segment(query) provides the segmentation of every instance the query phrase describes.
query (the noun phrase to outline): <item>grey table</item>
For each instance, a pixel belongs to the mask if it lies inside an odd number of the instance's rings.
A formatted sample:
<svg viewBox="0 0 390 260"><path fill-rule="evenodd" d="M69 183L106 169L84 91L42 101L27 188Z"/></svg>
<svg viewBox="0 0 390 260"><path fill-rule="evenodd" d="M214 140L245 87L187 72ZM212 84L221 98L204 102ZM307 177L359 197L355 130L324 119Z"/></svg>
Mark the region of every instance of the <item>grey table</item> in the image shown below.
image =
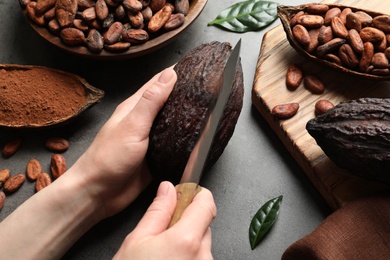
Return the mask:
<svg viewBox="0 0 390 260"><path fill-rule="evenodd" d="M70 141L70 148L64 154L69 166L84 152L100 128L110 116L117 105L135 91L152 76L166 67L172 65L191 49L203 43L214 40L235 42L242 37L242 50L241 54L244 72L245 84L244 106L234 134L223 154L211 171L203 178L201 184L213 192L218 209L218 215L212 225L213 239L212 249L215 259L279 259L286 248L295 241L313 230L331 211L268 125L251 103L251 92L256 65L263 36L266 31L281 23L277 20L265 30L240 34L229 32L207 25L223 9L237 2L232 0L216 1L209 1L201 15L182 36L164 48L152 54L133 59L121 61L101 61L89 60L67 54L46 42L35 33L21 14L18 0L0 0L0 63L41 65L72 72L83 77L93 85L104 90L106 94L104 100L87 112L78 120L64 128L41 132L29 132L21 133L25 138L25 142L21 150L9 159L0 158L0 168L9 168L13 173L25 171L25 167L29 159L35 157L43 163L44 170L48 170L51 154L42 147L42 139L48 134L65 136ZM157 185L151 185L135 202L119 214L101 222L87 233L69 251L63 259L108 259L112 257L125 237L135 226L154 197ZM284 196L281 211L277 221L271 231L256 249L250 250L248 235L248 228L252 217L265 201L280 195ZM26 182L18 192L7 198L7 203L0 212L0 220L4 219L20 204L34 194L33 183ZM13 135L12 131L0 130L0 146ZM282 0L278 3L289 5L297 5L310 1Z"/></svg>

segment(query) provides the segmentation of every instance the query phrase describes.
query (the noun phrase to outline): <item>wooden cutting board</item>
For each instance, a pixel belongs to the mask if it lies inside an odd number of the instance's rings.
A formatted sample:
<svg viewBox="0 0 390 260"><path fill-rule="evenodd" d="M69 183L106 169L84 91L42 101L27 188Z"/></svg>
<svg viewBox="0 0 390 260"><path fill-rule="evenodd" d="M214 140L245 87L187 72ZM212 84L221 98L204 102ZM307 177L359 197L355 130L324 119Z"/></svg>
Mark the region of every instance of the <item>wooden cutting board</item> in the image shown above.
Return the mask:
<svg viewBox="0 0 390 260"><path fill-rule="evenodd" d="M265 34L262 42L255 75L252 92L252 102L269 124L288 150L298 163L312 183L332 209L335 210L349 202L374 193L390 189L390 187L378 182L370 181L352 175L336 166L323 152L312 137L306 132L305 126L309 119L315 117L314 106L317 100L322 99L330 100L336 105L342 101L365 97L390 97L390 82L379 82L367 80L335 72L334 70L315 64L299 55L288 43L283 27L279 25ZM324 81L327 89L322 95L313 94L304 88L303 84L295 91L287 90L285 82L285 77L288 66L293 63L297 63L301 65L305 74L314 74ZM350 0L340 1L330 0L323 3L335 3L390 14L390 6L388 1L378 0ZM298 112L294 117L287 120L278 120L271 113L272 108L276 105L289 102L297 102L301 105Z"/></svg>

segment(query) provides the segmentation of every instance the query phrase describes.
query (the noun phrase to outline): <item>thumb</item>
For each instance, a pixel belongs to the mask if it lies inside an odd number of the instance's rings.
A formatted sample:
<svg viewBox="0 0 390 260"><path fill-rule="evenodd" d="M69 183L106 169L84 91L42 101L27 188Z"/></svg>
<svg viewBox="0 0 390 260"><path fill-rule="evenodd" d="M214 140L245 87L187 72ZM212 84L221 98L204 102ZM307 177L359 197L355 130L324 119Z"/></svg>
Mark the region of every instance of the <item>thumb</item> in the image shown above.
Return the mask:
<svg viewBox="0 0 390 260"><path fill-rule="evenodd" d="M157 235L161 233L167 229L172 217L176 204L177 199L176 190L173 185L173 184L167 181L163 181L165 182L161 182L157 192L157 196L149 207L145 214L136 227L133 231L132 234L133 239L140 239L149 236L153 236Z"/></svg>

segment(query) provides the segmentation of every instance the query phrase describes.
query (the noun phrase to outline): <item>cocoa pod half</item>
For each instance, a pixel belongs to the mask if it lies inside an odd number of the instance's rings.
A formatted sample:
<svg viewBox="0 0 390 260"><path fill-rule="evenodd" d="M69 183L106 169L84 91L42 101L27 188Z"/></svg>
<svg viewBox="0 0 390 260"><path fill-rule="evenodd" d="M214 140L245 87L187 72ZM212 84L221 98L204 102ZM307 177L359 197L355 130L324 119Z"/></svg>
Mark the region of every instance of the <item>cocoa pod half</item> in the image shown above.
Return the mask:
<svg viewBox="0 0 390 260"><path fill-rule="evenodd" d="M390 98L363 98L355 100L349 101L341 103L323 114L311 120L307 123L306 128L311 136L313 136L317 143L328 157L338 166L347 170L352 173L364 178L376 180L390 184Z"/></svg>
<svg viewBox="0 0 390 260"><path fill-rule="evenodd" d="M166 179L176 183L180 180L191 152L199 137L219 80L231 51L230 43L213 41L196 47L181 59L174 67L178 77L177 81L171 94L163 108L159 113L155 120L149 136L150 141L147 156L148 163L154 178L161 180ZM233 134L243 103L244 88L242 67L240 60L235 75L232 91L217 129L205 168L205 172L217 161Z"/></svg>

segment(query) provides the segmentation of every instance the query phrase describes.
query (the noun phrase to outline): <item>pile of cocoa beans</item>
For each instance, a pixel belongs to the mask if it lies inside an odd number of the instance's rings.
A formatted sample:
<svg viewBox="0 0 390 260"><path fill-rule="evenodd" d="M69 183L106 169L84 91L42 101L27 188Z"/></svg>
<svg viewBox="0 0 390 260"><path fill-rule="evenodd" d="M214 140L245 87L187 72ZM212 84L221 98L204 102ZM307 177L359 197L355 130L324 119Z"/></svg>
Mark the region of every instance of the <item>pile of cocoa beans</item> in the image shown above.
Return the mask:
<svg viewBox="0 0 390 260"><path fill-rule="evenodd" d="M45 140L44 146L49 150L56 153L51 156L50 163L50 171L51 175L43 171L41 164L35 157L29 160L26 166L25 173L12 174L9 168L0 169L0 189L3 188L0 192L0 210L3 206L7 195L15 193L25 182L26 178L31 182L35 182L35 191L38 192L52 183L52 179L55 180L65 173L67 169L66 161L63 155L60 154L68 149L69 145L68 141L61 137L50 137ZM15 154L21 147L23 140L21 137L13 137L4 146L2 150L2 154L4 158L9 158Z"/></svg>
<svg viewBox="0 0 390 260"><path fill-rule="evenodd" d="M141 44L167 31L170 31L183 25L187 14L189 10L189 0L19 0L22 8L25 8L27 16L36 24L40 26L45 27L54 35L60 37L63 43L69 46L85 46L91 51L95 53L100 53L103 49L110 52L123 52L129 49L131 45Z"/></svg>
<svg viewBox="0 0 390 260"><path fill-rule="evenodd" d="M317 57L337 64L351 70L375 75L386 76L390 75L389 63L390 55L390 15L378 15L374 17L363 11L353 11L348 7L330 7L325 4L309 4L305 9L298 12L290 19L290 23L294 37L302 46L306 51Z"/></svg>

